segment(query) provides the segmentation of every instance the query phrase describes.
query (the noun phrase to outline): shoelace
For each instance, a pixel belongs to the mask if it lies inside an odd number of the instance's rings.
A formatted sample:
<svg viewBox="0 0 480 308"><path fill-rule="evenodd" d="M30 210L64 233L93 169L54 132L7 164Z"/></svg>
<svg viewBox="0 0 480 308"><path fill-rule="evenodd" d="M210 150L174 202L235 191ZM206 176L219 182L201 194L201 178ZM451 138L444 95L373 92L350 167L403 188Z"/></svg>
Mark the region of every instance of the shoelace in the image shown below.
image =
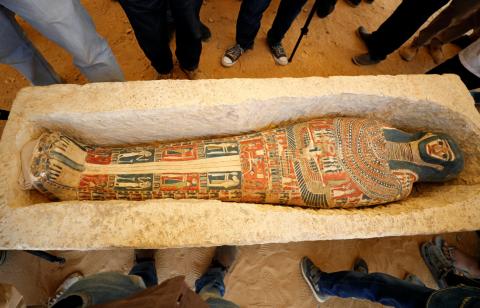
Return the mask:
<svg viewBox="0 0 480 308"><path fill-rule="evenodd" d="M278 44L279 45L275 45L271 46L271 48L275 56L275 57L279 58L282 57L286 57L286 54L284 49L282 45Z"/></svg>
<svg viewBox="0 0 480 308"><path fill-rule="evenodd" d="M233 47L229 49L226 51L226 55L235 60L236 59L243 53L243 48L239 45L238 44Z"/></svg>

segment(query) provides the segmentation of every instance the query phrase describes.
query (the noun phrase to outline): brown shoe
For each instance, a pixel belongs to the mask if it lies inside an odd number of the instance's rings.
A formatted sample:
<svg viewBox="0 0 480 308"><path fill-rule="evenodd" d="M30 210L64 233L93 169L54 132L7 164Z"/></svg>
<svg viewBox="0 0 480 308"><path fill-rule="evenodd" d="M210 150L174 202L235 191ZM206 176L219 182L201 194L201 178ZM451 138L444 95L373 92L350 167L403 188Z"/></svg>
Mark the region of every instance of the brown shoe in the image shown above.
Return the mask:
<svg viewBox="0 0 480 308"><path fill-rule="evenodd" d="M173 71L170 72L165 74L157 73L157 75L156 79L158 80L162 80L173 79Z"/></svg>
<svg viewBox="0 0 480 308"><path fill-rule="evenodd" d="M186 70L188 69L181 68L181 69L185 74L189 80L196 80L197 78L198 73L198 69L190 70Z"/></svg>
<svg viewBox="0 0 480 308"><path fill-rule="evenodd" d="M428 51L434 61L437 65L441 63L444 57L443 55L442 44L439 40L432 39L432 41L428 46Z"/></svg>
<svg viewBox="0 0 480 308"><path fill-rule="evenodd" d="M409 62L413 60L417 54L418 52L418 48L410 46L409 46L400 50L399 53L400 57L405 61Z"/></svg>

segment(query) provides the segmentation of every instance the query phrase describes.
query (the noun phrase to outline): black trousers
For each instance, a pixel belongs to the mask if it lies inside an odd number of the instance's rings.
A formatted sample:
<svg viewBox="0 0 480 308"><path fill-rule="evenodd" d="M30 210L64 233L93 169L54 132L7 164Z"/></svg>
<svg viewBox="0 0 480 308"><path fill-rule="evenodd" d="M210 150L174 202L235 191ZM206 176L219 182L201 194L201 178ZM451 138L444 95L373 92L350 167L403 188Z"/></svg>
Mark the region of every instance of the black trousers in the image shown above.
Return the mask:
<svg viewBox="0 0 480 308"><path fill-rule="evenodd" d="M480 88L480 78L471 72L463 66L460 60L458 54L425 73L428 74L454 74L458 75L469 90Z"/></svg>
<svg viewBox="0 0 480 308"><path fill-rule="evenodd" d="M396 50L401 46L427 21L429 17L443 6L449 2L449 0L403 0L402 2L387 20L381 24L379 28L373 32L367 43L367 45L371 58L377 60L384 60L388 55Z"/></svg>
<svg viewBox="0 0 480 308"><path fill-rule="evenodd" d="M133 28L135 35L140 46L151 63L158 73L165 74L171 72L173 65L172 55L169 45L169 40L167 26L167 8L170 8L174 19L176 32L176 55L181 67L187 70L192 70L197 69L202 48L200 27L195 1L193 0L119 0Z"/></svg>
<svg viewBox="0 0 480 308"><path fill-rule="evenodd" d="M253 48L255 38L260 28L262 16L264 12L270 4L272 0L243 0L241 6L237 21L236 30L236 41L243 49L249 49ZM268 32L267 37L269 44L273 44L280 43L286 33L306 2L308 0L281 0L277 13L271 28Z"/></svg>

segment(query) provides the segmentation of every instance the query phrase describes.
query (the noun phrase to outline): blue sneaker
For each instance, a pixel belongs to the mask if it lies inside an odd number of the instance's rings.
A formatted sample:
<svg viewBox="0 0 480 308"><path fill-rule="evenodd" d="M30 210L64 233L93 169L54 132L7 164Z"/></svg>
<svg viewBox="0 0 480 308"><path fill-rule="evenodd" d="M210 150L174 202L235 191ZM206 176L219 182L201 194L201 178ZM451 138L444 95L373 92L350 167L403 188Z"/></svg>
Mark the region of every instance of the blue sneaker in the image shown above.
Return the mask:
<svg viewBox="0 0 480 308"><path fill-rule="evenodd" d="M331 296L325 294L319 289L318 284L319 280L321 279L322 271L313 264L311 260L307 257L303 257L300 263L300 268L303 276L308 285L313 292L314 296L317 300L317 301L322 303L329 299Z"/></svg>

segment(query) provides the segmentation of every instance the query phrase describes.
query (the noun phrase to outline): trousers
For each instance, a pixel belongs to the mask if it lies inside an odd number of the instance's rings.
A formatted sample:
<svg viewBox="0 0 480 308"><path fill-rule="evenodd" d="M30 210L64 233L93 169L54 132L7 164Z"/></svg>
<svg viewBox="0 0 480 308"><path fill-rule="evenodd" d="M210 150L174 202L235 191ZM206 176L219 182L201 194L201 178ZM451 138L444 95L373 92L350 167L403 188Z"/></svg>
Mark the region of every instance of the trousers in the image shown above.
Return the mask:
<svg viewBox="0 0 480 308"><path fill-rule="evenodd" d="M255 38L260 28L262 16L264 12L270 4L272 0L244 0L241 5L239 14L237 19L236 30L236 42L244 49L249 49L253 48ZM300 12L307 0L281 0L278 10L271 28L268 32L267 37L268 42L272 45L281 42L281 41L293 22Z"/></svg>
<svg viewBox="0 0 480 308"><path fill-rule="evenodd" d="M176 56L182 68L188 70L195 70L198 66L202 49L200 23L196 13L199 13L200 6L194 0L118 0L124 10L133 28L135 35L140 46L156 71L161 74L166 74L171 72L173 68L172 54L169 45L169 38L167 24L167 9L170 8L175 25L176 35Z"/></svg>
<svg viewBox="0 0 480 308"><path fill-rule="evenodd" d="M401 46L427 21L429 17L443 6L449 2L449 0L403 0L393 13L380 26L377 30L373 32L366 43L368 48L369 53L372 59L377 60L384 60L388 55L396 50Z"/></svg>
<svg viewBox="0 0 480 308"><path fill-rule="evenodd" d="M428 44L434 36L443 43L448 43L464 34L468 31L476 27L479 27L478 21L480 17L468 16L474 14L479 15L478 11L480 7L480 2L473 0L452 0L450 4L426 27L421 31L416 39L412 43L412 47L420 47Z"/></svg>
<svg viewBox="0 0 480 308"><path fill-rule="evenodd" d="M73 57L73 62L77 67L91 82L114 81L124 81L123 74L107 42L97 33L92 20L78 0L0 0L0 35L1 39L0 48L0 63L10 65L20 72L34 85L46 85L60 83L61 79L41 54L27 37L15 18L15 14L21 17L46 37L68 51Z"/></svg>

